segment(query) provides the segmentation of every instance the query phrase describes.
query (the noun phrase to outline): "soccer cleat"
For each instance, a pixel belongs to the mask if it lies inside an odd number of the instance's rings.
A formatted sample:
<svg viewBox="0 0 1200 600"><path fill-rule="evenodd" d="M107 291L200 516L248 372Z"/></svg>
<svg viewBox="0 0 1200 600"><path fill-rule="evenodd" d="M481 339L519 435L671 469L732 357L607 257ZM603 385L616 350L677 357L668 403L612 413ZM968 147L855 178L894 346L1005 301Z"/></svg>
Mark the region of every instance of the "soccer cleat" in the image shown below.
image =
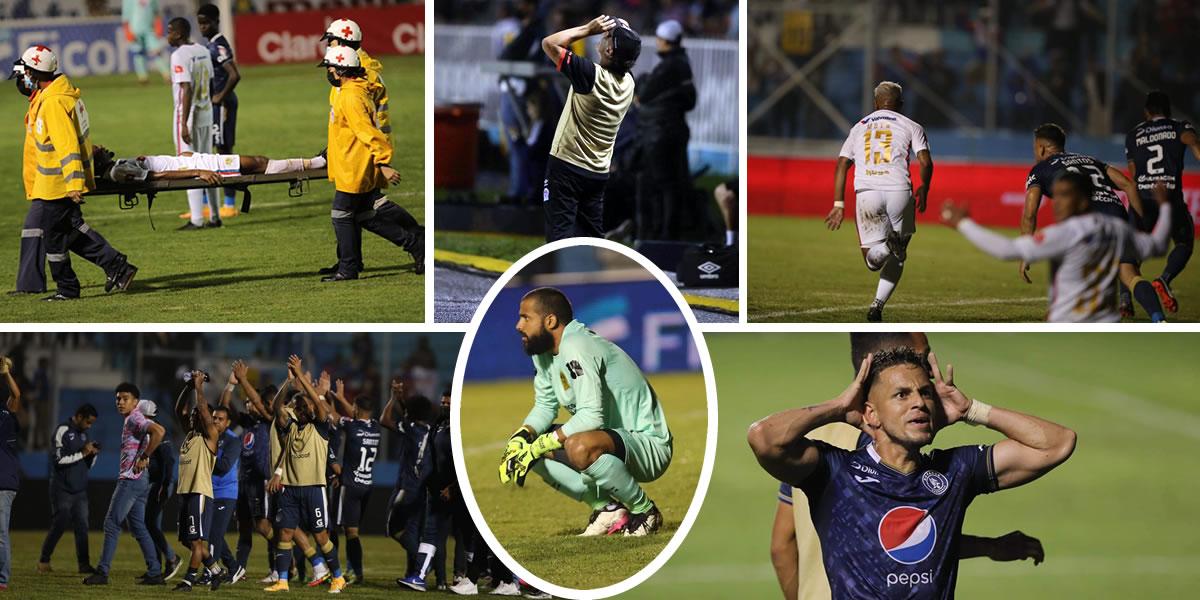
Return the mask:
<svg viewBox="0 0 1200 600"><path fill-rule="evenodd" d="M43 301L48 302L59 302L64 301L77 300L79 297L73 297L67 296L61 293L55 293L55 294L42 299Z"/></svg>
<svg viewBox="0 0 1200 600"><path fill-rule="evenodd" d="M307 583L307 587L317 587L332 577L330 576L332 575L327 566L322 563L318 566L314 566L313 578Z"/></svg>
<svg viewBox="0 0 1200 600"><path fill-rule="evenodd" d="M107 575L97 572L84 579L82 583L85 585L106 585L109 583Z"/></svg>
<svg viewBox="0 0 1200 600"><path fill-rule="evenodd" d="M177 584L172 590L174 592L189 592L193 591L193 587L190 583L184 580Z"/></svg>
<svg viewBox="0 0 1200 600"><path fill-rule="evenodd" d="M426 581L415 575L410 575L403 578L396 579L396 582L399 586L408 588L420 592L425 592L427 588Z"/></svg>
<svg viewBox="0 0 1200 600"><path fill-rule="evenodd" d="M275 583L263 589L264 592L272 593L277 592L286 592L290 591L288 582L285 580L277 580Z"/></svg>
<svg viewBox="0 0 1200 600"><path fill-rule="evenodd" d="M456 581L453 585L449 586L449 591L458 595L477 595L479 592L478 587L475 583L464 577Z"/></svg>
<svg viewBox="0 0 1200 600"><path fill-rule="evenodd" d="M628 512L623 505L616 503L610 503L601 509L593 511L589 519L588 527L578 536L583 537L606 535L614 532L614 527L620 522L624 522L628 517Z"/></svg>
<svg viewBox="0 0 1200 600"><path fill-rule="evenodd" d="M352 276L348 276L343 274L339 272L333 275L327 276L321 278L321 282L335 282L355 280L358 279L358 275Z"/></svg>
<svg viewBox="0 0 1200 600"><path fill-rule="evenodd" d="M206 582L209 586L210 591L217 591L225 579L226 573L224 570L214 573L209 573L207 576Z"/></svg>
<svg viewBox="0 0 1200 600"><path fill-rule="evenodd" d="M628 521L625 526L623 532L624 536L644 536L652 534L656 532L661 528L663 519L659 509L654 505L650 510L642 514L631 514Z"/></svg>
<svg viewBox="0 0 1200 600"><path fill-rule="evenodd" d="M871 306L867 314L867 322L881 322L882 318L883 304L877 301L873 301Z"/></svg>
<svg viewBox="0 0 1200 600"><path fill-rule="evenodd" d="M179 231L186 231L201 230L205 227L203 225L199 226L196 225L190 221L176 229Z"/></svg>
<svg viewBox="0 0 1200 600"><path fill-rule="evenodd" d="M335 594L340 593L347 587L347 583L344 577L333 577L330 581L330 588L327 593Z"/></svg>
<svg viewBox="0 0 1200 600"><path fill-rule="evenodd" d="M494 588L490 593L491 595L514 596L520 596L521 592L519 586L513 582L502 582Z"/></svg>
<svg viewBox="0 0 1200 600"><path fill-rule="evenodd" d="M239 212L235 206L229 206L225 205L227 206L222 206L219 210L219 216L222 218L230 218L238 216Z"/></svg>
<svg viewBox="0 0 1200 600"><path fill-rule="evenodd" d="M1177 313L1178 307L1178 302L1166 281L1160 277L1151 282L1157 294L1164 309L1173 314Z"/></svg>
<svg viewBox="0 0 1200 600"><path fill-rule="evenodd" d="M172 560L168 561L164 569L165 577L162 578L165 580L169 580L177 574L182 564L181 557L175 556Z"/></svg>
<svg viewBox="0 0 1200 600"><path fill-rule="evenodd" d="M221 228L223 225L223 223L219 217L218 219L206 221L203 227L207 229L210 228Z"/></svg>
<svg viewBox="0 0 1200 600"><path fill-rule="evenodd" d="M247 574L245 569L243 566L239 566L236 572L230 573L227 579L227 583L231 584L235 584L246 577Z"/></svg>
<svg viewBox="0 0 1200 600"><path fill-rule="evenodd" d="M277 572L273 571L263 578L259 580L259 584L271 584L279 581L279 577Z"/></svg>

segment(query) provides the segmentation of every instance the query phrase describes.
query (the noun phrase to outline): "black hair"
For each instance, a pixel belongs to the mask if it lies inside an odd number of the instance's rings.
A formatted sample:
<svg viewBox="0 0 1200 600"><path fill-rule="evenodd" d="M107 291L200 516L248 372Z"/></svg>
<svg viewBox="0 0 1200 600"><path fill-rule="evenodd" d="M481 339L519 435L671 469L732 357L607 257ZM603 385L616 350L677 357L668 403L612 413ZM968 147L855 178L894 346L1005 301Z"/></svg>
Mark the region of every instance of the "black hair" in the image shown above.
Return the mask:
<svg viewBox="0 0 1200 600"><path fill-rule="evenodd" d="M335 71L339 77L357 78L366 76L366 71L364 67L339 67L335 66Z"/></svg>
<svg viewBox="0 0 1200 600"><path fill-rule="evenodd" d="M1054 182L1064 181L1073 185L1077 191L1081 193L1086 198L1090 200L1094 192L1094 186L1090 177L1079 172L1068 170L1064 170L1055 178Z"/></svg>
<svg viewBox="0 0 1200 600"><path fill-rule="evenodd" d="M377 403L370 397L366 395L359 395L354 400L353 404L356 409L367 411L373 413Z"/></svg>
<svg viewBox="0 0 1200 600"><path fill-rule="evenodd" d="M1066 132L1062 127L1054 123L1046 123L1037 127L1034 131L1035 139L1045 140L1060 148L1065 148L1066 140Z"/></svg>
<svg viewBox="0 0 1200 600"><path fill-rule="evenodd" d="M112 167L115 163L115 153L103 146L99 145L93 145L93 163L96 178L107 178Z"/></svg>
<svg viewBox="0 0 1200 600"><path fill-rule="evenodd" d="M1164 92L1160 90L1155 90L1148 93L1146 97L1144 107L1147 112L1154 115L1160 115L1166 117L1171 117L1171 104L1169 96Z"/></svg>
<svg viewBox="0 0 1200 600"><path fill-rule="evenodd" d="M185 37L191 36L191 24L187 19L180 17L175 17L168 22L168 27L173 27L181 34Z"/></svg>
<svg viewBox="0 0 1200 600"><path fill-rule="evenodd" d="M91 418L98 417L98 413L95 407L90 403L81 404L76 410L74 415L86 418Z"/></svg>
<svg viewBox="0 0 1200 600"><path fill-rule="evenodd" d="M908 347L914 334L906 332L850 332L851 359L856 374L867 354L876 353L884 349L900 347Z"/></svg>
<svg viewBox="0 0 1200 600"><path fill-rule="evenodd" d="M52 81L60 75L53 72L42 71L32 68L28 69L31 78L35 81L42 82Z"/></svg>
<svg viewBox="0 0 1200 600"><path fill-rule="evenodd" d="M215 4L206 4L199 7L197 14L205 17L213 21L219 21L220 14L219 9Z"/></svg>
<svg viewBox="0 0 1200 600"><path fill-rule="evenodd" d="M209 411L213 414L219 411L225 412L227 418L231 423L235 421L237 417L237 412L230 406L219 405L213 408Z"/></svg>
<svg viewBox="0 0 1200 600"><path fill-rule="evenodd" d="M116 386L115 393L118 394L125 392L129 393L136 399L140 399L140 389L135 385L128 382L122 382Z"/></svg>
<svg viewBox="0 0 1200 600"><path fill-rule="evenodd" d="M927 357L907 345L881 350L874 354L868 375L864 381L864 390L869 392L877 376L887 369L895 366L906 365L916 366L928 373L931 369Z"/></svg>
<svg viewBox="0 0 1200 600"><path fill-rule="evenodd" d="M452 391L450 387L445 387L442 393L442 396L450 396L452 395Z"/></svg>
<svg viewBox="0 0 1200 600"><path fill-rule="evenodd" d="M551 314L557 317L563 326L574 319L572 306L569 300L561 290L551 287L540 287L528 292L523 298L528 299L534 299L537 303L543 314Z"/></svg>
<svg viewBox="0 0 1200 600"><path fill-rule="evenodd" d="M433 403L429 399L422 395L413 395L404 400L404 405L409 419L429 424L433 422L433 418L435 415Z"/></svg>

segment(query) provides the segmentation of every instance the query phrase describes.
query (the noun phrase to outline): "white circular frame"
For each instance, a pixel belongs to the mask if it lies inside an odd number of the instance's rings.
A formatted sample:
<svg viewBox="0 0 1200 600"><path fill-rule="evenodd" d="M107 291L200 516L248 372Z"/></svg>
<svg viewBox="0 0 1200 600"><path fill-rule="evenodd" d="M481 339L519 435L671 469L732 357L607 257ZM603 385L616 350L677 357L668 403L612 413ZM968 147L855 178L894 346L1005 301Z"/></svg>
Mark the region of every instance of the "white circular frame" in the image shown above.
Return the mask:
<svg viewBox="0 0 1200 600"><path fill-rule="evenodd" d="M693 313L676 286L658 267L639 253L623 245L600 238L569 238L541 246L514 263L493 285L477 308L460 348L453 381L451 414L452 450L459 486L470 514L480 533L499 559L522 579L538 588L555 596L577 600L594 600L621 594L644 582L664 565L682 544L699 514L710 482L717 448L718 407L714 373L706 342ZM662 551L634 575L622 581L605 587L585 590L563 587L547 582L527 570L513 559L491 531L480 510L470 483L464 458L460 424L463 380L467 361L482 319L500 292L511 279L536 258L571 246L591 246L619 253L633 260L655 277L676 302L688 325L701 362L707 397L707 426L705 452L699 479L687 512L678 529Z"/></svg>

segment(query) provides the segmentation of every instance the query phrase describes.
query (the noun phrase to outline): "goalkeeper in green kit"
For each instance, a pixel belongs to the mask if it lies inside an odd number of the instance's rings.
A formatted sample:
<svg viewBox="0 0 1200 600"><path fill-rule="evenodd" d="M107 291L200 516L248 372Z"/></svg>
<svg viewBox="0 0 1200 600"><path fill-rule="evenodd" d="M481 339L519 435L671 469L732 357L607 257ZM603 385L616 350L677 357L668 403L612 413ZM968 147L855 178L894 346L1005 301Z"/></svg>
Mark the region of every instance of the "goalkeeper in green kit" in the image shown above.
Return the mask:
<svg viewBox="0 0 1200 600"><path fill-rule="evenodd" d="M658 398L636 363L616 345L594 333L574 319L571 304L560 290L543 286L528 293L521 300L517 327L526 353L531 356L536 370L534 407L507 444L499 469L500 482L523 484L529 472L537 473L553 488L593 509L583 536L610 535L644 536L656 532L662 525L662 514L639 484L657 480L671 464L672 438ZM553 423L561 406L573 416L559 427Z"/></svg>

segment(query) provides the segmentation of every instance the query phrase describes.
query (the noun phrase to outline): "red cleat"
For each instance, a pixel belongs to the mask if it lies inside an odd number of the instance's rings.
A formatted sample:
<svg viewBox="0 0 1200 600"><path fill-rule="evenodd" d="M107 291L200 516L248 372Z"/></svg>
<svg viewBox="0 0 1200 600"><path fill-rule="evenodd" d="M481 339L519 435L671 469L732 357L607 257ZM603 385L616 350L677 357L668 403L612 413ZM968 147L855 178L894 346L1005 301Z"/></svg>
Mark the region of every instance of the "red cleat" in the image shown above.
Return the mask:
<svg viewBox="0 0 1200 600"><path fill-rule="evenodd" d="M1152 280L1152 285L1156 292L1164 309L1173 314L1178 312L1178 302L1166 282L1161 279Z"/></svg>

